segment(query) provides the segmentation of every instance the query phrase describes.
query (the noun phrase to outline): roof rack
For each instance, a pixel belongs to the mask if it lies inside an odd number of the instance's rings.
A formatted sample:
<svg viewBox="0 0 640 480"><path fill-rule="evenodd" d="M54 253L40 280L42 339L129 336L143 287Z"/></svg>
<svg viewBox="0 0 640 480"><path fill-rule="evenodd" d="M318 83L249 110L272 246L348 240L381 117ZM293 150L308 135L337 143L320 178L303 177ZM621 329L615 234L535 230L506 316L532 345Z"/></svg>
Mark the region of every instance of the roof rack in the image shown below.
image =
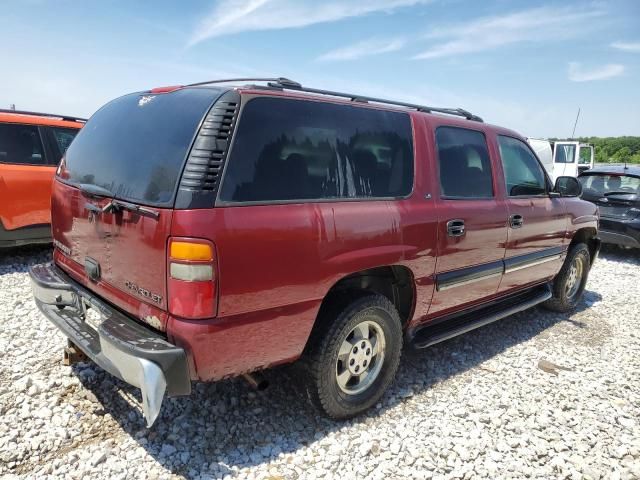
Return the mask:
<svg viewBox="0 0 640 480"><path fill-rule="evenodd" d="M274 82L280 85L288 85L302 87L299 83L283 77L270 77L268 78L262 77L260 78L243 78L221 79L199 82L186 85L184 86L188 87L199 86L210 84L224 83L239 82L250 82L254 81L259 82Z"/></svg>
<svg viewBox="0 0 640 480"><path fill-rule="evenodd" d="M87 119L72 116L53 114L37 112L29 111L18 110L4 109L0 109L0 113L7 113L27 115L39 116L55 118L59 118L65 121L72 121L86 123Z"/></svg>
<svg viewBox="0 0 640 480"><path fill-rule="evenodd" d="M269 88L284 89L344 98L348 98L353 102L369 103L369 102L399 106L427 113L440 113L457 116L460 116L472 121L483 122L482 118L466 110L459 108L449 108L433 107L366 96L340 92L304 87L300 83L284 77L276 78L243 78L216 80L200 82L188 85L186 86L198 86L217 83L242 82L249 82L253 81L266 82Z"/></svg>

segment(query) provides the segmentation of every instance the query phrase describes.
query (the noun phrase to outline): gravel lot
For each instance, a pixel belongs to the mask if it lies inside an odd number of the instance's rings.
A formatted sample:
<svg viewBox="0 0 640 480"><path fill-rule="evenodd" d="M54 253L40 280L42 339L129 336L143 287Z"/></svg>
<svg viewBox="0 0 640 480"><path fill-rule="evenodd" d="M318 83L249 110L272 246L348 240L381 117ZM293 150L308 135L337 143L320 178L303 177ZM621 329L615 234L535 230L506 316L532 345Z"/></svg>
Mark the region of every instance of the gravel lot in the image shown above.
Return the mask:
<svg viewBox="0 0 640 480"><path fill-rule="evenodd" d="M63 338L37 310L31 297L26 266L48 260L48 248L28 248L0 254L0 477L138 478L265 478L274 479L353 478L640 478L640 252L607 249L593 268L583 304L573 315L554 314L535 308L422 352L405 354L396 383L372 413L342 424L317 416L291 381L287 369L270 372L271 388L256 394L238 380L196 386L192 397L165 400L161 416L152 429L146 429L139 411L130 407L141 401L138 392L86 362L67 368L60 363Z"/></svg>

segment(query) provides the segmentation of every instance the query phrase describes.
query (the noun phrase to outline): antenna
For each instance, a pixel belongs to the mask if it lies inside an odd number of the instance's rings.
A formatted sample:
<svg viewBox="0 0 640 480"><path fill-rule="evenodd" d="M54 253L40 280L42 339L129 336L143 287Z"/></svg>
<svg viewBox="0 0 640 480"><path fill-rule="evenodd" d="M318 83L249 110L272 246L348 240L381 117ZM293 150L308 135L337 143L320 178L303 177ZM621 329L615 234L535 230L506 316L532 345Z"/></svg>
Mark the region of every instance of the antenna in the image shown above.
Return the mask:
<svg viewBox="0 0 640 480"><path fill-rule="evenodd" d="M573 139L575 135L575 132L578 121L580 114L581 109L579 107L578 111L574 125L572 134L571 139Z"/></svg>

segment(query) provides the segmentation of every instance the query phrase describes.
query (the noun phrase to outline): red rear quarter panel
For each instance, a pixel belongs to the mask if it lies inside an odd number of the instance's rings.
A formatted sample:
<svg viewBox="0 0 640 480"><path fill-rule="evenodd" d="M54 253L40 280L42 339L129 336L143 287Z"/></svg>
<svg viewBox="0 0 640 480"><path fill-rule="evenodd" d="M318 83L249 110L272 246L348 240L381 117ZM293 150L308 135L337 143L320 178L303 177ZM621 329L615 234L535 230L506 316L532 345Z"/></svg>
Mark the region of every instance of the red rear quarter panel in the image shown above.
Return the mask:
<svg viewBox="0 0 640 480"><path fill-rule="evenodd" d="M414 272L416 284L428 286L418 299L426 298L427 306L433 285L430 280L435 262L434 249L429 231L435 232L435 213L427 206L416 209L408 207L412 200L393 201L318 203L241 207L230 207L196 211L176 211L171 234L213 239L216 246L218 271L219 307L217 318L203 321L169 320L168 333L176 342L191 348L198 379L215 379L296 359L301 354L311 331L323 298L336 282L354 272L385 265L405 265Z"/></svg>
<svg viewBox="0 0 640 480"><path fill-rule="evenodd" d="M256 206L217 207L209 210L177 210L173 215L172 235L206 238L216 243L219 304L217 318L201 321L169 320L167 330L171 339L189 350L195 377L204 380L217 379L294 360L300 356L308 339L324 297L339 280L353 273L380 266L403 265L411 269L415 286L415 305L413 319L418 320L426 315L433 290L437 218L434 203L423 198L428 186L423 183L428 163L422 124L414 119L415 157L414 192L409 198L396 200L323 202Z"/></svg>

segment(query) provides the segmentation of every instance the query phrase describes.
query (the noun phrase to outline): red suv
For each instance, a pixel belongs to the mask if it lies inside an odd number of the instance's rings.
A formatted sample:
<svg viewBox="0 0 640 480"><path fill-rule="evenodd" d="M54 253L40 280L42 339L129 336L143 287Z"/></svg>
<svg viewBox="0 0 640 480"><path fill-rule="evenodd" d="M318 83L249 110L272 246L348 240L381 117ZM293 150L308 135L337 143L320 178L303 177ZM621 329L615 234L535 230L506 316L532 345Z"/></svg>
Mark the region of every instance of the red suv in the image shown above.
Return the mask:
<svg viewBox="0 0 640 480"><path fill-rule="evenodd" d="M461 109L442 109L307 88L286 79L241 79L263 83L231 88L220 82L154 89L117 98L93 115L68 150L55 180L52 199L54 263L32 267L30 274L38 308L71 340L70 351L82 351L107 371L142 390L143 411L149 425L157 418L163 397L190 394L192 380L211 381L251 373L295 360L310 399L331 418L350 418L375 404L393 379L404 342L423 348L540 303L562 312L576 306L599 248L596 206L579 198L580 186L575 178L561 177L554 187L524 138L513 131L483 123L481 119Z"/></svg>

